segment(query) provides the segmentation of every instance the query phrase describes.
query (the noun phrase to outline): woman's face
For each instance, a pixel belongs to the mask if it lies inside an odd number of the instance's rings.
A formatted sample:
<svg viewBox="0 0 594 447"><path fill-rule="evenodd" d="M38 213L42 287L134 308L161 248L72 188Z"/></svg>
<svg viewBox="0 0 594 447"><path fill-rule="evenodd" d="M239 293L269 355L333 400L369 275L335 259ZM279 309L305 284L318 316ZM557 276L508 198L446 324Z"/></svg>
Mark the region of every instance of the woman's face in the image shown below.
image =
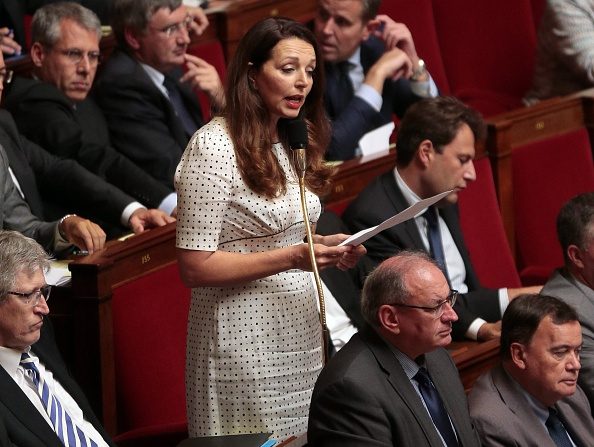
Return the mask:
<svg viewBox="0 0 594 447"><path fill-rule="evenodd" d="M270 59L264 63L254 76L254 85L269 112L271 119L271 129L276 136L276 125L279 118L296 118L313 84L313 72L316 66L316 56L313 46L307 42L298 38L290 38L279 41L272 50Z"/></svg>

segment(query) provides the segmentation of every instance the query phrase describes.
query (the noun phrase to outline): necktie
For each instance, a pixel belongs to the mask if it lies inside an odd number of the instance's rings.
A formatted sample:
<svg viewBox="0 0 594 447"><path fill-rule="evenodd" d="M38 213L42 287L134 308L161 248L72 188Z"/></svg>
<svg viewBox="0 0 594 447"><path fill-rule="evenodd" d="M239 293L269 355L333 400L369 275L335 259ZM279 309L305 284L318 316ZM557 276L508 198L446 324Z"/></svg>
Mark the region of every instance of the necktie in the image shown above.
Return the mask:
<svg viewBox="0 0 594 447"><path fill-rule="evenodd" d="M347 107L353 96L353 89L352 82L349 76L350 63L347 60L334 65L333 75L335 87L334 101L335 103L335 116L338 116Z"/></svg>
<svg viewBox="0 0 594 447"><path fill-rule="evenodd" d="M431 255L442 270L449 283L449 277L447 273L447 266L440 232L437 209L433 206L430 206L423 215L427 221L427 233Z"/></svg>
<svg viewBox="0 0 594 447"><path fill-rule="evenodd" d="M442 400L438 392L431 381L428 373L425 368L420 368L414 378L418 383L418 387L429 412L434 423L448 447L459 446L457 439Z"/></svg>
<svg viewBox="0 0 594 447"><path fill-rule="evenodd" d="M97 447L96 443L85 435L74 423L71 417L63 407L58 399L51 392L28 353L23 353L21 357L20 365L24 368L27 376L32 382L36 386L37 392L47 413L56 433L62 442L67 447L74 447L78 446L85 447Z"/></svg>
<svg viewBox="0 0 594 447"><path fill-rule="evenodd" d="M184 129L189 136L192 136L199 126L192 117L185 105L178 86L174 80L168 76L165 76L163 84L167 91L169 96L169 99L174 109L176 114L180 120Z"/></svg>
<svg viewBox="0 0 594 447"><path fill-rule="evenodd" d="M551 408L549 410L549 416L545 424L548 430L550 436L558 447L573 447L573 445L564 426L559 418L555 409Z"/></svg>

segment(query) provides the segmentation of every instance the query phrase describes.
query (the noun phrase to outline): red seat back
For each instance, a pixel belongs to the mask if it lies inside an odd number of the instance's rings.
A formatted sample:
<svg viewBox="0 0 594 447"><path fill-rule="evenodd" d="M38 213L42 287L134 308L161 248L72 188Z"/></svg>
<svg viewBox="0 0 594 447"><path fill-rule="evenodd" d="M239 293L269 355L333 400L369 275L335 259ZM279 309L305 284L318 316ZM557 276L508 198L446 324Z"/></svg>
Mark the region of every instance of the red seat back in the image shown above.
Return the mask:
<svg viewBox="0 0 594 447"><path fill-rule="evenodd" d="M594 191L594 170L591 145L587 130L581 127L580 129L514 148L512 152L513 199L515 221L517 260L522 278L531 278L530 282L537 283L545 281L554 268L561 266L563 262L562 253L556 237L556 218L563 204L575 195L589 191Z"/></svg>
<svg viewBox="0 0 594 447"><path fill-rule="evenodd" d="M521 285L510 247L506 238L497 200L491 167L487 157L474 161L477 178L468 188L459 194L459 201L460 221L463 235L474 268L481 283L485 287L495 288L506 287L517 287Z"/></svg>
<svg viewBox="0 0 594 447"><path fill-rule="evenodd" d="M120 433L151 427L185 426L186 418L184 369L187 324L190 296L190 292L181 282L176 264L166 267L114 289L112 301L114 350L117 396L118 425Z"/></svg>

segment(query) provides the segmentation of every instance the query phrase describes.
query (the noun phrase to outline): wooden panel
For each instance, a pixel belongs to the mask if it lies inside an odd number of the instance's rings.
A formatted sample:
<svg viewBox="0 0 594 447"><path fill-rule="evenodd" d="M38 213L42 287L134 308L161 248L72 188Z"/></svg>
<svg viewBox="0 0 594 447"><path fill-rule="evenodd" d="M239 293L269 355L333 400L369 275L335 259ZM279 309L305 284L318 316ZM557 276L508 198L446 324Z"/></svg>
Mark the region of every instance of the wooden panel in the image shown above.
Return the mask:
<svg viewBox="0 0 594 447"><path fill-rule="evenodd" d="M460 374L460 377L466 393L470 391L474 383L478 377L499 363L500 359L499 354L499 340L492 340L480 343L471 341L463 342L453 342L448 348L457 367Z"/></svg>

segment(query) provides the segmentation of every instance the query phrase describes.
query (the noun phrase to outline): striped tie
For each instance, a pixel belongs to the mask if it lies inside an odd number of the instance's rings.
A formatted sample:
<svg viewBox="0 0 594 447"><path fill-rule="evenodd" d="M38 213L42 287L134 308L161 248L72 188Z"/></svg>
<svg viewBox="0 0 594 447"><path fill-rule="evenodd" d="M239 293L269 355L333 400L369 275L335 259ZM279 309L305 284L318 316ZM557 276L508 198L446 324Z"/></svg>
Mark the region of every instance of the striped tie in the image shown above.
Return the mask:
<svg viewBox="0 0 594 447"><path fill-rule="evenodd" d="M67 447L97 447L96 443L85 435L74 423L71 417L63 407L57 398L50 391L44 379L40 375L39 371L35 365L33 360L28 353L23 353L21 357L20 365L25 369L26 375L32 382L35 386L44 408L47 413L56 433L62 442Z"/></svg>

